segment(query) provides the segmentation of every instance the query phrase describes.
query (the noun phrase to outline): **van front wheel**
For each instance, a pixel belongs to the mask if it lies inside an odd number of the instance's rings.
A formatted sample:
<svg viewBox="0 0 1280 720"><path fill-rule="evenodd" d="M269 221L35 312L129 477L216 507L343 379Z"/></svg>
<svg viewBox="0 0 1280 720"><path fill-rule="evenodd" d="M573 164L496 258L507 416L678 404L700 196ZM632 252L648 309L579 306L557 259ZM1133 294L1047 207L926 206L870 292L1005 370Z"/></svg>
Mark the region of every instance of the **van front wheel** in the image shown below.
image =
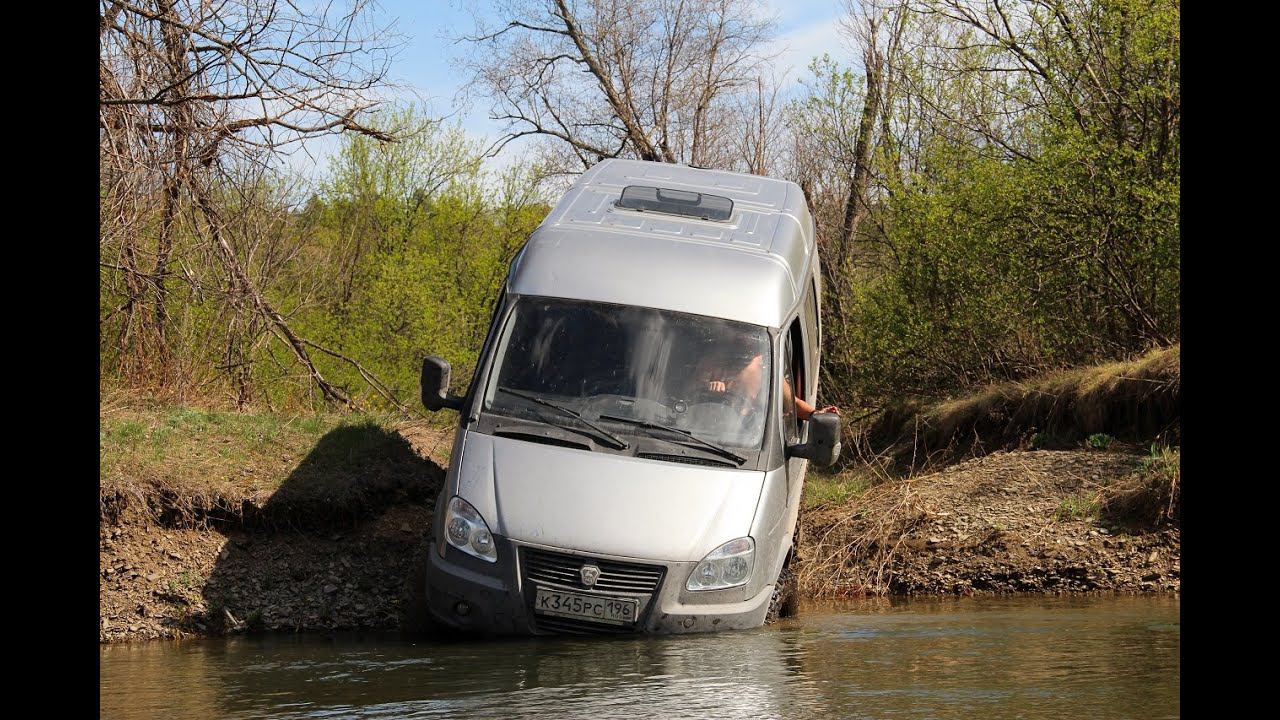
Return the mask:
<svg viewBox="0 0 1280 720"><path fill-rule="evenodd" d="M781 572L775 584L773 593L770 599L764 625L772 624L784 617L791 617L795 615L795 583L789 561Z"/></svg>

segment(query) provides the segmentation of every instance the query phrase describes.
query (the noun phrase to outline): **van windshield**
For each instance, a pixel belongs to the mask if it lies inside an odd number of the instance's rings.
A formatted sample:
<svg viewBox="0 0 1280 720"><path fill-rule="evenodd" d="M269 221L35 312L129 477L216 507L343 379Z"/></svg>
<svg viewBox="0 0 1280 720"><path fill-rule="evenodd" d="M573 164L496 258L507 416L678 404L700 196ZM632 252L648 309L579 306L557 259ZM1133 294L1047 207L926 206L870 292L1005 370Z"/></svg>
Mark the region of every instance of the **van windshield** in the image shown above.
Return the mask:
<svg viewBox="0 0 1280 720"><path fill-rule="evenodd" d="M770 336L766 328L732 321L649 308L528 296L520 298L497 346L498 355L485 395L484 410L503 415L533 419L547 418L547 408L522 396L532 395L579 413L583 418L618 433L636 434L636 425L609 418L619 418L674 427L719 445L755 450L762 445L771 372Z"/></svg>

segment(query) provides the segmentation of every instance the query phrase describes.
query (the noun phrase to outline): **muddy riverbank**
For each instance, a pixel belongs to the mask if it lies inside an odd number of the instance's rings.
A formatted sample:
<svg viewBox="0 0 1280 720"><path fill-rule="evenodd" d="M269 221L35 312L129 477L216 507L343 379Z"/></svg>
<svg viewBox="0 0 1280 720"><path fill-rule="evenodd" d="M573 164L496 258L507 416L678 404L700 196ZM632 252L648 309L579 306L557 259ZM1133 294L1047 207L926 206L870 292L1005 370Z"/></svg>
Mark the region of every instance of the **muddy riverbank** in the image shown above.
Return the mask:
<svg viewBox="0 0 1280 720"><path fill-rule="evenodd" d="M448 435L418 427L341 426L328 431L281 482L236 494L225 488L183 492L183 485L157 477L103 483L100 528L100 642L110 642L261 631L422 630L421 575L434 500L442 479ZM1175 522L1153 527L1125 526L1099 510L1099 488L1113 487L1143 470L1145 458L1127 453L1083 451L1001 452L907 481L889 483L846 501L802 512L799 582L801 593L812 596L1180 591L1180 535Z"/></svg>
<svg viewBox="0 0 1280 720"><path fill-rule="evenodd" d="M406 503L359 523L326 531L259 531L169 528L128 524L103 528L101 535L100 641L106 642L258 631L409 630L422 620L414 611L417 571L425 559L425 531L430 521L430 504Z"/></svg>

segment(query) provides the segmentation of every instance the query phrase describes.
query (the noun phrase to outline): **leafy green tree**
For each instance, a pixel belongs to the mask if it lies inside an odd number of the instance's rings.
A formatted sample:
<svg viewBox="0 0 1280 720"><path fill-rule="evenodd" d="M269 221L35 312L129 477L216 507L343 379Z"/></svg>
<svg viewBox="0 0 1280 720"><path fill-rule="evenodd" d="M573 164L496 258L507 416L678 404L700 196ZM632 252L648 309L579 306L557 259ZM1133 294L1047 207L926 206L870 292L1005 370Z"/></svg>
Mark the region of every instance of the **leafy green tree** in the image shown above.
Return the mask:
<svg viewBox="0 0 1280 720"><path fill-rule="evenodd" d="M548 210L534 193L536 166L522 165L501 175L482 170L482 147L455 127L448 127L409 108L385 116L383 123L395 127L407 140L389 145L354 136L344 141L319 192L304 211L309 244L325 271L323 288L310 298L295 298L300 327L330 351L324 367L344 387L358 388L372 377L381 391L361 393L364 401L407 408L414 406L422 357L439 354L454 362L459 383L468 380L511 259Z"/></svg>

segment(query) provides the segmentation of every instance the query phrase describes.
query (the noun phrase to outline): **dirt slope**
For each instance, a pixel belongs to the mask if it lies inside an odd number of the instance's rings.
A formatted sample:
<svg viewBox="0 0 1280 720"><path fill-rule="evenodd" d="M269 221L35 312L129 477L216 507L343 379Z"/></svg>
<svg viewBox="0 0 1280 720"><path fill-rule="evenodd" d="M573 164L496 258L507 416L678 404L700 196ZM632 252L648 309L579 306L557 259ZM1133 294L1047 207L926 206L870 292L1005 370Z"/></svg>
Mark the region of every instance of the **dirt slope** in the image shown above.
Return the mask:
<svg viewBox="0 0 1280 720"><path fill-rule="evenodd" d="M113 477L101 483L100 558L100 643L256 630L319 631L342 629L412 630L421 626L425 617L420 606L423 568L435 496L443 476L442 462L452 433L409 425L392 432L375 426L338 427L296 452L283 464L292 470L267 493L244 483L212 483L180 476ZM167 460L180 468L183 457Z"/></svg>
<svg viewBox="0 0 1280 720"><path fill-rule="evenodd" d="M1180 531L1173 522L1156 528L1120 523L1097 509L1099 492L1141 472L1143 457L1129 454L1087 451L1001 452L953 466L933 474L876 487L849 503L818 508L802 515L802 546L797 574L802 592L811 595L896 594L900 595L1108 591L1135 592L1180 591Z"/></svg>
<svg viewBox="0 0 1280 720"><path fill-rule="evenodd" d="M231 516L216 510L229 502L207 503L202 485L194 485L189 498L176 483L105 484L100 536L100 641L107 642L259 630L412 629L422 626L421 575L434 498L441 482L450 433L406 427L390 438L379 428L331 429L254 512ZM876 486L851 502L824 506L801 514L799 589L805 595L1122 591L1177 591L1180 587L1180 546L1177 528L1121 527L1092 516L1089 498L1140 469L1142 457L1123 453L1038 451L995 454L913 480ZM132 505L154 512L124 512L116 498L120 486L140 495Z"/></svg>

